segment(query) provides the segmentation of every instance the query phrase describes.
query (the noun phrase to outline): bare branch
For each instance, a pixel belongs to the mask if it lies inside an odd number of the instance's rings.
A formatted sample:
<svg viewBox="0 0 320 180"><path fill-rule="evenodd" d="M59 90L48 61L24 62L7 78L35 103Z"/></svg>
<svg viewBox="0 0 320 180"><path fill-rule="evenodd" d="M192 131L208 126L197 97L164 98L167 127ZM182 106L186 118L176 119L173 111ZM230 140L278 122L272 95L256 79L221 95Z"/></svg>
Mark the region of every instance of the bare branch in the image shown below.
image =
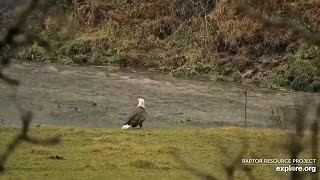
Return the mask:
<svg viewBox="0 0 320 180"><path fill-rule="evenodd" d="M22 126L21 131L12 141L7 147L5 151L0 155L0 173L3 173L5 169L5 164L10 156L15 150L22 141L33 144L48 145L55 145L61 140L57 137L52 138L43 140L37 139L33 137L29 137L28 133L30 129L30 124L32 120L32 112L24 110L17 102L16 92L12 100L16 102L16 105L21 115ZM0 42L0 50L2 50L5 46L9 46L14 47L18 45L14 39L17 35L24 35L26 40L23 45L30 44L33 42L38 42L38 44L45 47L49 47L49 44L44 40L33 34L29 32L24 32L23 28L28 16L35 8L37 6L38 0L31 0L29 4L19 13L15 22L12 26L8 28L4 37ZM18 86L20 84L18 80L12 79L3 74L3 69L9 66L10 62L10 59L5 57L0 57L1 64L0 69L0 79L1 79L10 85L14 87Z"/></svg>
<svg viewBox="0 0 320 180"><path fill-rule="evenodd" d="M173 152L171 153L176 160L178 162L187 170L191 172L195 175L199 177L204 180L218 180L217 178L210 174L199 170L195 168L194 168L187 163L186 161L182 160L182 158L176 153Z"/></svg>

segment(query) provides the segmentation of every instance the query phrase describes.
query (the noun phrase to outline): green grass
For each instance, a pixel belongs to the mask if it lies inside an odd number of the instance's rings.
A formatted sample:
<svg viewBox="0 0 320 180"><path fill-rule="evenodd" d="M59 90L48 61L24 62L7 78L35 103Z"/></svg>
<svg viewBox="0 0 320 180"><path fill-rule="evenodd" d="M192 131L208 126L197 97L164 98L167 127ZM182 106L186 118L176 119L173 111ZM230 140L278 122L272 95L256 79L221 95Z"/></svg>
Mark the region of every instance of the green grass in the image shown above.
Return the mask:
<svg viewBox="0 0 320 180"><path fill-rule="evenodd" d="M248 138L250 147L249 151L245 154L245 158L289 158L287 152L279 146L288 143L288 132L284 131L252 129L231 128L215 129L176 129L172 130L164 129L151 129L124 131L113 129L33 129L30 133L31 136L43 138L57 136L62 137L62 143L55 146L49 146L31 145L23 142L11 157L10 155L6 168L6 172L0 179L56 179L60 178L65 179L127 179L198 179L175 160L171 152L179 154L182 158L193 166L205 172L210 172L220 179L226 179L224 167L230 163L237 155L242 146L243 139ZM253 166L253 174L260 179L275 179L283 176L287 177L290 173L278 173L274 171L275 166L265 165L260 166ZM2 128L0 132L0 152L3 152L6 146L17 133L18 129L12 129ZM53 155L60 155L65 156L68 160L57 160L47 159ZM245 179L244 173L238 171L236 174L236 179ZM311 156L309 151L304 151L302 157L310 158Z"/></svg>

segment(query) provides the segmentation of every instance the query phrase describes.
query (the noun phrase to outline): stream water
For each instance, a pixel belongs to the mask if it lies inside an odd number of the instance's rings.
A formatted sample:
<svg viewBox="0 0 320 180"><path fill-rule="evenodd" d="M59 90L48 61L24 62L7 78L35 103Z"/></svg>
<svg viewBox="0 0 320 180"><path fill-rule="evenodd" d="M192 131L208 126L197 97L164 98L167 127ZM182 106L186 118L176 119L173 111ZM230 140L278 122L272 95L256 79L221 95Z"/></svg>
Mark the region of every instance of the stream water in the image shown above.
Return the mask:
<svg viewBox="0 0 320 180"><path fill-rule="evenodd" d="M34 111L33 127L40 123L44 126L53 127L120 128L127 119L129 115L136 107L138 103L138 98L144 98L149 117L144 124L144 128L183 128L188 127L197 128L207 128L227 126L243 126L245 119L244 113L245 105L245 97L244 92L246 87L238 84L226 83L198 80L182 80L163 73L138 70L120 70L116 68L107 67L62 65L54 64L15 61L11 66L4 71L8 76L21 80L21 84L17 90L0 81L0 118L3 126L20 126L19 113L13 100L14 93L18 102L23 108ZM272 106L282 106L291 107L295 104L301 104L303 99L320 99L318 94L313 94L298 92L286 92L254 87L248 87L247 120L247 125L262 128L275 127L275 123L270 118ZM309 109L308 119L313 119L315 114L315 102ZM92 105L95 100L96 105Z"/></svg>

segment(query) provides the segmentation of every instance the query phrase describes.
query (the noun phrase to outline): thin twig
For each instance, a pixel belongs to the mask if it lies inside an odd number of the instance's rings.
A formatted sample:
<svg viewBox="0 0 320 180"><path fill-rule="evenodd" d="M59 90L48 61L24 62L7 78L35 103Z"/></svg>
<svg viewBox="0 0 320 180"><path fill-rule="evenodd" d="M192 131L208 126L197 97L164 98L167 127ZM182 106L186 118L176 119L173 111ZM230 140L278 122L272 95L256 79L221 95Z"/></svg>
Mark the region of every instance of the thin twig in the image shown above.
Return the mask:
<svg viewBox="0 0 320 180"><path fill-rule="evenodd" d="M246 88L245 93L245 110L244 108L245 114L245 127L247 127L247 96L248 92Z"/></svg>

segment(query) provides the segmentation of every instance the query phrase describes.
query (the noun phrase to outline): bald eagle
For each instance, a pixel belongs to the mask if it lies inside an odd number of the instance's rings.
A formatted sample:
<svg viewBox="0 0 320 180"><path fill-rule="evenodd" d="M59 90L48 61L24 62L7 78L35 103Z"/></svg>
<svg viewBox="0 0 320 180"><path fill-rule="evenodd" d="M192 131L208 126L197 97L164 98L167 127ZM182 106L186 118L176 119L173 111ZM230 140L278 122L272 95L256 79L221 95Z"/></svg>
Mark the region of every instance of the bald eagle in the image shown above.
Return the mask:
<svg viewBox="0 0 320 180"><path fill-rule="evenodd" d="M146 119L148 114L146 110L145 105L144 99L140 98L139 97L138 102L139 102L137 107L133 113L129 116L129 120L123 125L122 129L128 129L132 127L133 128L134 128L139 125L140 128L142 128L142 125L145 120Z"/></svg>

